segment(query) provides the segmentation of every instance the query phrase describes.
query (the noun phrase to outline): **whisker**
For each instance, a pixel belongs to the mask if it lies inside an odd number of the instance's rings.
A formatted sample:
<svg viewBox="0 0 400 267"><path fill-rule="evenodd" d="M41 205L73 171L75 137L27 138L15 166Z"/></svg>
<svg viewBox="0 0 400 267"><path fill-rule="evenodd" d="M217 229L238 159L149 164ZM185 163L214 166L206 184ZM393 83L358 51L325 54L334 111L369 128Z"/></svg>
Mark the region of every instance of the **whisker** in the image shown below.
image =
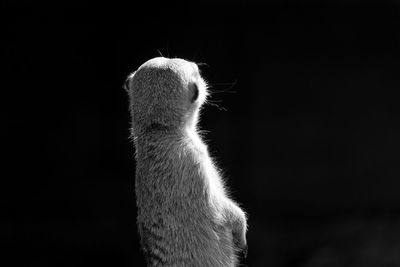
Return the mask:
<svg viewBox="0 0 400 267"><path fill-rule="evenodd" d="M207 102L216 103L220 103L224 101L222 100L218 100L211 99L207 100Z"/></svg>
<svg viewBox="0 0 400 267"><path fill-rule="evenodd" d="M210 83L211 85L215 85L219 86L228 85L232 86L236 85L236 82L231 82L233 83Z"/></svg>
<svg viewBox="0 0 400 267"><path fill-rule="evenodd" d="M227 111L227 109L215 103L208 101L205 103L207 104L214 107L218 108L218 109L223 111Z"/></svg>
<svg viewBox="0 0 400 267"><path fill-rule="evenodd" d="M167 56L169 59L170 56L169 51L169 47L168 49L169 45L168 47L168 40L166 45L167 47L166 46L167 52Z"/></svg>
<svg viewBox="0 0 400 267"><path fill-rule="evenodd" d="M219 90L214 90L210 93L212 94L217 93L237 93L237 91L233 91Z"/></svg>
<svg viewBox="0 0 400 267"><path fill-rule="evenodd" d="M161 56L162 57L164 57L160 50L158 49L156 49Z"/></svg>
<svg viewBox="0 0 400 267"><path fill-rule="evenodd" d="M209 84L212 88L216 86L230 86L227 89L223 90L210 90L212 94L213 93L236 93L236 91L232 91L231 89L237 84L237 80L233 81L235 82L219 83L209 83Z"/></svg>
<svg viewBox="0 0 400 267"><path fill-rule="evenodd" d="M207 63L201 62L196 62L196 63L199 67L206 66L206 67L210 67Z"/></svg>

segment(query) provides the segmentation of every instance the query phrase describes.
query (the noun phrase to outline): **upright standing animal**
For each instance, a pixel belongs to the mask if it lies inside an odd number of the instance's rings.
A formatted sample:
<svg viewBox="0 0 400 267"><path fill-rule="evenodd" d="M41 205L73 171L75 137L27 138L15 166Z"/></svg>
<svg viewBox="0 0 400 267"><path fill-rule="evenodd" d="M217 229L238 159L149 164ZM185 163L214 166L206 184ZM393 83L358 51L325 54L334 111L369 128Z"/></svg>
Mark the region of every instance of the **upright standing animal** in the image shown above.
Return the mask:
<svg viewBox="0 0 400 267"><path fill-rule="evenodd" d="M236 266L238 260L237 254L241 249L247 253L246 234L247 225L245 214L237 204L228 197L222 179L197 131L197 123L201 105L206 101L207 87L199 72L198 66L192 62L177 58L156 57L146 62L135 72L128 77L125 87L129 94L132 123L132 136L136 146L136 177L135 186L138 211L137 223L143 249L148 266L189 266L226 267Z"/></svg>

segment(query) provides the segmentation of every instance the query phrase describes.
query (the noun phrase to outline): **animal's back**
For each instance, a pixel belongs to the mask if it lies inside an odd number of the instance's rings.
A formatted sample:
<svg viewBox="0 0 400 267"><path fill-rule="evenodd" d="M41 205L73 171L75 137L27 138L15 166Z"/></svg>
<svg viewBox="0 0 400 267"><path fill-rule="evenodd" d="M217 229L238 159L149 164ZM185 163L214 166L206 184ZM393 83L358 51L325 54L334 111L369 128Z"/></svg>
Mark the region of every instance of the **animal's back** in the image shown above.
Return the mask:
<svg viewBox="0 0 400 267"><path fill-rule="evenodd" d="M199 148L195 148L191 141L184 137L180 140L173 137L165 140L156 137L156 141L145 141L140 146L140 137L138 141L136 187L136 192L138 204L138 224L142 239L142 244L150 265L157 266L234 266L235 258L232 243L232 234L230 229L226 229L218 203L213 203L211 194L216 192L210 192L209 177L205 177L201 159L201 153Z"/></svg>
<svg viewBox="0 0 400 267"><path fill-rule="evenodd" d="M236 266L236 250L246 248L246 218L243 211L231 200L227 197L219 174L208 154L207 149L196 130L199 110L207 95L205 84L195 64L181 59L156 58L145 63L129 78L128 91L130 98L130 107L132 118L132 132L136 147L136 195L138 210L137 222L143 248L149 266L204 266L221 267Z"/></svg>

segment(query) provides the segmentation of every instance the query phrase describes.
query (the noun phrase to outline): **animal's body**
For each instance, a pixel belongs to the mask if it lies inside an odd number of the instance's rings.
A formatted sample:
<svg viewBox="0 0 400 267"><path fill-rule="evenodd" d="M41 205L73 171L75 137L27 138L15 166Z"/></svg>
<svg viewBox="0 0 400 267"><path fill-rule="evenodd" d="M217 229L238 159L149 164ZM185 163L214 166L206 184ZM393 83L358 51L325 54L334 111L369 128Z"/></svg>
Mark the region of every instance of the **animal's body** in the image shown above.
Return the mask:
<svg viewBox="0 0 400 267"><path fill-rule="evenodd" d="M160 57L146 61L138 70L128 77L126 86L130 99L130 108L132 120L132 134L136 149L136 174L135 187L138 212L137 223L143 249L148 266L196 266L225 267L236 266L238 250L247 250L246 239L246 216L239 206L229 198L218 170L210 157L206 146L202 141L196 128L200 108L207 96L207 87L199 72L197 64L181 59L171 59Z"/></svg>

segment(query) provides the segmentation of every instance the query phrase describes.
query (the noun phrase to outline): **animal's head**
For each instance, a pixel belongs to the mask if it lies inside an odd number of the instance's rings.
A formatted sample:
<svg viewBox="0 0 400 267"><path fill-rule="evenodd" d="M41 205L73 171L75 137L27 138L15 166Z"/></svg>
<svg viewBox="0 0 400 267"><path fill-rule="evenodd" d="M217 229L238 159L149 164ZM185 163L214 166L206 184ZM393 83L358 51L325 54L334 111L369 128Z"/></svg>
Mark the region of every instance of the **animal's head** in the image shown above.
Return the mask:
<svg viewBox="0 0 400 267"><path fill-rule="evenodd" d="M154 130L171 130L169 131L183 130L189 127L194 129L196 126L199 110L207 96L207 87L205 82L200 75L198 67L195 63L177 58L171 58L157 57L146 62L127 78L125 86L130 98L130 108L132 119L132 128L134 136Z"/></svg>

